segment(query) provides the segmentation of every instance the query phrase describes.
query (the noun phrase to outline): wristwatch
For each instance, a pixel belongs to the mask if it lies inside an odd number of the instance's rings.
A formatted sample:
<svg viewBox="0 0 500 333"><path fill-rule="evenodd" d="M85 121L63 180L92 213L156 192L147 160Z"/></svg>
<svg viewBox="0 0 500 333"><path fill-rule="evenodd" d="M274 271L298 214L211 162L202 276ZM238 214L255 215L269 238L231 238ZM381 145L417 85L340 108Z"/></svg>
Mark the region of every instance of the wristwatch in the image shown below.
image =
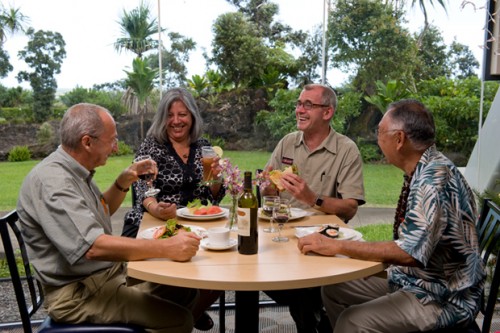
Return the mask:
<svg viewBox="0 0 500 333"><path fill-rule="evenodd" d="M320 209L322 205L324 200L321 197L321 195L318 195L318 196L313 207L314 207L314 208L319 210Z"/></svg>

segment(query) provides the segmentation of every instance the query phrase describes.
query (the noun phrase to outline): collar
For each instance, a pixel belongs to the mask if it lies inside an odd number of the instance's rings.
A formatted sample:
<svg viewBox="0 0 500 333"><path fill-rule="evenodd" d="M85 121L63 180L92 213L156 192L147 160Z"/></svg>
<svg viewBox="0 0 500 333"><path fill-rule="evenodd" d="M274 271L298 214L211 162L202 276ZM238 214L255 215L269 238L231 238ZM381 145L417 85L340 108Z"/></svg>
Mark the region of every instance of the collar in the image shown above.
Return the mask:
<svg viewBox="0 0 500 333"><path fill-rule="evenodd" d="M333 154L337 154L338 148L338 138L339 134L330 126L329 127L330 130L328 135L322 142L315 150L315 151L320 150L324 148L325 149ZM304 133L301 131L299 131L295 141L295 146L297 147L301 145L307 146L306 145L304 139Z"/></svg>

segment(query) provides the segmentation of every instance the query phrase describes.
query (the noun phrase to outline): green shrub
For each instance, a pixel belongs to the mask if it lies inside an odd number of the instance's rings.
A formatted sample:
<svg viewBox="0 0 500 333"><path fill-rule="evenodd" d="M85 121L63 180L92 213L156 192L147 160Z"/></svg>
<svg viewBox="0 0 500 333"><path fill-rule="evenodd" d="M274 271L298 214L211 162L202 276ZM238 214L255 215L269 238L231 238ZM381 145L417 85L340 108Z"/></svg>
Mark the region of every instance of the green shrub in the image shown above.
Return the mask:
<svg viewBox="0 0 500 333"><path fill-rule="evenodd" d="M43 145L44 144L50 143L52 141L54 136L54 132L51 125L47 122L45 122L40 126L38 131L37 134L37 139L38 143Z"/></svg>
<svg viewBox="0 0 500 333"><path fill-rule="evenodd" d="M368 143L361 139L359 139L357 143L358 148L362 157L363 162L367 163L368 162L372 162L381 160L382 156L379 149L378 145L370 143Z"/></svg>
<svg viewBox="0 0 500 333"><path fill-rule="evenodd" d="M14 162L29 161L31 158L31 153L28 147L26 146L15 146L9 151L8 156L8 161L10 162Z"/></svg>
<svg viewBox="0 0 500 333"><path fill-rule="evenodd" d="M5 118L7 121L17 123L28 123L33 122L33 113L30 107L3 107L0 111L0 117Z"/></svg>
<svg viewBox="0 0 500 333"><path fill-rule="evenodd" d="M132 154L134 153L133 149L123 141L118 141L118 148L117 152L116 152L111 155L116 156L120 156Z"/></svg>
<svg viewBox="0 0 500 333"><path fill-rule="evenodd" d="M225 144L225 140L223 138L219 137L212 137L209 135L205 133L204 135L203 133L203 137L209 141L212 145L213 146L219 146L224 149Z"/></svg>

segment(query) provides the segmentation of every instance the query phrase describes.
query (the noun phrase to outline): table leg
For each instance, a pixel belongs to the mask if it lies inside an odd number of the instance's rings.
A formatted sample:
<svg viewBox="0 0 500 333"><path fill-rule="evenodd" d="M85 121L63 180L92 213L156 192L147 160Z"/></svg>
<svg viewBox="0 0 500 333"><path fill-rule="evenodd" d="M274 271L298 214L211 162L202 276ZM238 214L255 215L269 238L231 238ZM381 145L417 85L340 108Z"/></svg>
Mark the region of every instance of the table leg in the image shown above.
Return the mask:
<svg viewBox="0 0 500 333"><path fill-rule="evenodd" d="M253 332L258 333L259 329L259 291L235 291L235 333L249 332Z"/></svg>

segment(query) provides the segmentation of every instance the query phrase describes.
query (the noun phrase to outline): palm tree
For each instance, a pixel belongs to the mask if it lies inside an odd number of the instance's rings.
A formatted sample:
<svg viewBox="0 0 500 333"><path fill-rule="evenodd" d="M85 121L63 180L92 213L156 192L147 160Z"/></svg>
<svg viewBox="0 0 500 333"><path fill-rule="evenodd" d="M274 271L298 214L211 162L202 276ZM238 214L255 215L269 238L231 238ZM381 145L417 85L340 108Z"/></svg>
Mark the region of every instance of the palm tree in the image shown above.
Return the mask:
<svg viewBox="0 0 500 333"><path fill-rule="evenodd" d="M116 50L120 52L123 50L133 51L140 59L144 53L150 50L157 49L158 41L150 37L157 32L157 26L156 19L150 17L150 8L141 2L140 6L128 12L124 11L122 16L118 22L121 27L121 30L123 37L117 39L114 45Z"/></svg>
<svg viewBox="0 0 500 333"><path fill-rule="evenodd" d="M14 34L17 32L26 32L26 27L25 25L29 23L29 18L21 13L19 8L4 8L2 4L0 4L0 45L3 44L6 39L6 35L9 33Z"/></svg>
<svg viewBox="0 0 500 333"><path fill-rule="evenodd" d="M154 82L158 74L158 70L154 70L147 66L145 61L138 57L133 60L133 71L129 72L125 71L127 75L126 84L129 87L123 97L123 99L129 110L137 110L136 113L140 115L140 129L141 141L144 137L144 131L143 126L144 114L147 112L148 108L149 97L154 88Z"/></svg>
<svg viewBox="0 0 500 333"><path fill-rule="evenodd" d="M418 4L421 9L424 16L424 29L425 31L428 26L428 17L427 13L426 2L429 2L430 5L434 6L434 0L412 0L412 7L414 7L418 1ZM435 0L445 11L446 13L447 9L444 0Z"/></svg>

